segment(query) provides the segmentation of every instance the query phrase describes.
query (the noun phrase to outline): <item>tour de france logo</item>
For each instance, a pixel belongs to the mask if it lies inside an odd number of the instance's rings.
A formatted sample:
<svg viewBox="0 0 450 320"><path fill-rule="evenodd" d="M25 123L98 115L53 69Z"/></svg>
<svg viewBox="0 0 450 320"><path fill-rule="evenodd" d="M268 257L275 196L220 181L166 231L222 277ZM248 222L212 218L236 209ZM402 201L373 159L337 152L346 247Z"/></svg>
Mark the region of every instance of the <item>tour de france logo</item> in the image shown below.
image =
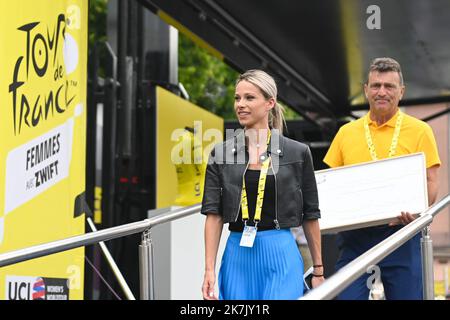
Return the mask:
<svg viewBox="0 0 450 320"><path fill-rule="evenodd" d="M50 119L64 113L75 105L77 91L73 89L79 86L77 78L71 76L77 69L79 62L79 46L75 38L69 31L75 31L79 28L77 19L60 13L55 19L32 21L18 25L14 30L19 45L17 47L22 48L10 69L10 82L8 87L12 109L12 116L14 135L20 135L25 127L32 128L36 127Z"/></svg>
<svg viewBox="0 0 450 320"><path fill-rule="evenodd" d="M0 245L4 234L4 217L17 208L36 197L59 182L69 177L70 173L74 135L81 127L76 125L76 118L83 114L83 98L82 94L85 90L85 80L84 56L80 56L80 41L86 41L82 28L80 10L77 5L67 7L64 14L59 11L15 24L7 31L12 33L16 42L8 53L5 73L9 80L7 84L9 92L8 101L8 118L10 130L8 134L16 138L23 136L29 139L18 139L6 156L5 196L3 214L0 218ZM83 51L85 45L81 43Z"/></svg>

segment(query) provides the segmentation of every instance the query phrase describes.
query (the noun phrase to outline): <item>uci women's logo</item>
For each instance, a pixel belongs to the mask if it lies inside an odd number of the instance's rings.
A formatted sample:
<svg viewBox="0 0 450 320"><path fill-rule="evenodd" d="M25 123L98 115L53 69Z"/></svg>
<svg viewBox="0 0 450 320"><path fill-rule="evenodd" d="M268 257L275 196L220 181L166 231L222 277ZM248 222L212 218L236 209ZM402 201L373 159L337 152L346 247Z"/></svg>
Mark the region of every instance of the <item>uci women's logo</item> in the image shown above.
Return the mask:
<svg viewBox="0 0 450 320"><path fill-rule="evenodd" d="M33 285L32 294L32 299L35 300L44 300L46 295L45 283L43 278L39 277L40 278L37 278Z"/></svg>
<svg viewBox="0 0 450 320"><path fill-rule="evenodd" d="M7 289L6 296L8 300L44 300L46 292L45 289L45 283L42 277L18 277L12 276L7 278Z"/></svg>
<svg viewBox="0 0 450 320"><path fill-rule="evenodd" d="M11 300L69 300L69 294L68 279L50 278L23 276L6 276L6 299Z"/></svg>
<svg viewBox="0 0 450 320"><path fill-rule="evenodd" d="M14 31L17 35L18 46L22 51L17 58L14 65L10 69L11 82L8 87L12 109L14 135L20 134L24 127L36 127L41 123L66 111L70 107L75 96L69 92L70 86L77 86L67 80L67 74L74 70L74 60L76 65L79 59L73 59L73 56L78 57L78 48L72 37L65 31L69 26L66 21L64 14L59 14L52 24L41 21L35 21L18 26ZM67 70L67 62L70 62L70 70Z"/></svg>

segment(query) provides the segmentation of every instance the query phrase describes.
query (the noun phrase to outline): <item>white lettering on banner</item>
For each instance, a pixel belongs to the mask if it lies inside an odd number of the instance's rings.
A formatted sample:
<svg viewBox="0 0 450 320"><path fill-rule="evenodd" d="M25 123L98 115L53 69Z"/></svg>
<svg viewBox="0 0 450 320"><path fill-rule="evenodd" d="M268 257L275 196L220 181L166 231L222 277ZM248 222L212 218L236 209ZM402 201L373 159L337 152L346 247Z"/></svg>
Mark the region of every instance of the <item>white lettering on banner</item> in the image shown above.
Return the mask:
<svg viewBox="0 0 450 320"><path fill-rule="evenodd" d="M4 216L24 203L29 201L62 180L68 177L69 173L72 154L72 144L73 136L74 118L71 118L63 124L32 140L16 148L8 153L6 167L5 203Z"/></svg>
<svg viewBox="0 0 450 320"><path fill-rule="evenodd" d="M64 288L61 286L47 286L47 292L50 293L60 293L64 292Z"/></svg>
<svg viewBox="0 0 450 320"><path fill-rule="evenodd" d="M68 296L66 295L51 295L47 297L47 300L68 300Z"/></svg>

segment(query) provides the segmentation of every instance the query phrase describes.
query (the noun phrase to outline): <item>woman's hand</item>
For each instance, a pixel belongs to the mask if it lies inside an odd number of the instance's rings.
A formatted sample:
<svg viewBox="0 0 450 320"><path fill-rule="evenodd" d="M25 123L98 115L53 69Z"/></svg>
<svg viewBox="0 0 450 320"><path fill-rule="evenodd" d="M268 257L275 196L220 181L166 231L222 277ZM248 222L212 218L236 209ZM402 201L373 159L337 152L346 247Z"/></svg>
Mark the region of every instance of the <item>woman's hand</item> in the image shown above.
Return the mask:
<svg viewBox="0 0 450 320"><path fill-rule="evenodd" d="M214 292L215 278L215 272L213 271L205 271L203 286L202 287L203 299L208 300L218 300L218 299Z"/></svg>
<svg viewBox="0 0 450 320"><path fill-rule="evenodd" d="M313 274L311 281L311 284L312 288L315 288L325 281L324 274L324 269L322 265L321 264L319 265L314 265ZM315 275L320 275L318 276L313 276Z"/></svg>
<svg viewBox="0 0 450 320"><path fill-rule="evenodd" d="M311 282L312 288L316 288L317 287L325 281L325 278L323 276L319 277L317 277L313 276L311 280Z"/></svg>

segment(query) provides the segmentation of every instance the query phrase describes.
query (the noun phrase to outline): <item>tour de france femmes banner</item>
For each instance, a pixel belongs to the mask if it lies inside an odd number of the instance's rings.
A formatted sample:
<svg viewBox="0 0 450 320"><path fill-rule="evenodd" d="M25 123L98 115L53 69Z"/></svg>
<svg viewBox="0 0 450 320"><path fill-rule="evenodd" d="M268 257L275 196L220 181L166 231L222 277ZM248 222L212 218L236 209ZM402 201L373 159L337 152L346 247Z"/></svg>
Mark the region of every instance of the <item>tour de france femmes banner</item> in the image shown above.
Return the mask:
<svg viewBox="0 0 450 320"><path fill-rule="evenodd" d="M223 130L224 124L223 119L200 107L164 89L156 87L157 136L157 164L156 168L157 186L157 209L172 206L185 206L200 203L202 199L204 178L209 153L214 144L223 140Z"/></svg>
<svg viewBox="0 0 450 320"><path fill-rule="evenodd" d="M13 1L0 1L0 11L2 15L0 22L0 108L0 253L11 251L84 233L83 203L85 186L86 81L87 61L87 20L88 0L17 0ZM84 247L0 268L0 299L83 299Z"/></svg>

